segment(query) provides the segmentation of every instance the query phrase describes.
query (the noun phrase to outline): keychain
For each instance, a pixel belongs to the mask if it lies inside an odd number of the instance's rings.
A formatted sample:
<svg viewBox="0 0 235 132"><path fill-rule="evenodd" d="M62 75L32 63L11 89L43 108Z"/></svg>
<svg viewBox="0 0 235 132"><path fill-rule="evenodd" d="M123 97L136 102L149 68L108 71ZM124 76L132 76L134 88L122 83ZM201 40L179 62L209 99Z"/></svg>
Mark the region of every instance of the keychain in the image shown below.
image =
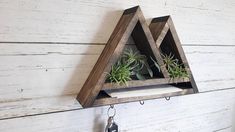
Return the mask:
<svg viewBox="0 0 235 132"><path fill-rule="evenodd" d="M108 119L107 124L105 130L105 132L118 132L118 126L114 121L114 117L116 114L116 110L113 105L110 105L110 106L107 113L108 115ZM110 114L112 109L113 113L112 115Z"/></svg>

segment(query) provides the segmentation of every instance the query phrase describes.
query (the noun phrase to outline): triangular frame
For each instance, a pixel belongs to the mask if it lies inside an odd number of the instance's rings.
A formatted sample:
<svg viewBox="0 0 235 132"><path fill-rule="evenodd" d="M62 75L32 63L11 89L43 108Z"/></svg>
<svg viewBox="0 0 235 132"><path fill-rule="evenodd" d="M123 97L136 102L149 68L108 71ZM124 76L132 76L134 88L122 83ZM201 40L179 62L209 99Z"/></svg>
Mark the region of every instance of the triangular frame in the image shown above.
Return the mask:
<svg viewBox="0 0 235 132"><path fill-rule="evenodd" d="M191 71L187 60L184 52L180 41L177 33L175 27L171 18L171 16L165 16L161 17L153 18L149 26L149 28L151 32L157 46L160 51L163 52L160 47L164 44L162 43L167 43L171 45L166 46L164 47L171 48L171 53L172 51L176 52L174 54L179 61L183 64L186 69L190 79L189 81L194 91L194 93L198 93L198 89L195 82L194 78ZM165 40L169 41L167 42L163 41Z"/></svg>
<svg viewBox="0 0 235 132"><path fill-rule="evenodd" d="M191 89L177 93L173 93L162 95L144 97L130 98L121 99L115 98L105 98L97 99L98 95L101 90L113 89L128 88L128 87L121 87L115 84L105 83L107 73L111 71L111 66L114 65L122 53L123 49L127 42L129 37L132 36L132 37L136 43L136 46L139 47L141 53L147 54L155 59L158 63L160 65L162 77L161 79L152 79L143 81L137 80L139 81L131 81L127 83L129 87L141 87L151 85L165 84L172 83L172 80L169 79L169 76L165 66L164 66L162 58L158 47L155 42L157 34L153 38L154 33L150 31L151 27L149 28L139 6L138 6L125 10L106 45L95 65L87 79L79 93L77 99L83 107L87 107L103 105L134 101L141 100L149 99L158 98L165 96L170 96L181 95L194 92ZM190 80L178 79L173 81L179 83L188 81Z"/></svg>

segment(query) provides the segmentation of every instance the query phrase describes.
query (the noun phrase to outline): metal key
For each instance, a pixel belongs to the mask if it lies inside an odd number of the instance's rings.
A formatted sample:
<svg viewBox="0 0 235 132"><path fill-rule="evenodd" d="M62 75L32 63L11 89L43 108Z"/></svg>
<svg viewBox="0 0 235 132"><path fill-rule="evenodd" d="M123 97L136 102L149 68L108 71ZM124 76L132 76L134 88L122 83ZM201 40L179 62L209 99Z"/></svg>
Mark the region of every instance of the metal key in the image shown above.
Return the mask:
<svg viewBox="0 0 235 132"><path fill-rule="evenodd" d="M106 125L105 132L118 132L118 125L114 122L114 118L112 116L108 118L107 127Z"/></svg>

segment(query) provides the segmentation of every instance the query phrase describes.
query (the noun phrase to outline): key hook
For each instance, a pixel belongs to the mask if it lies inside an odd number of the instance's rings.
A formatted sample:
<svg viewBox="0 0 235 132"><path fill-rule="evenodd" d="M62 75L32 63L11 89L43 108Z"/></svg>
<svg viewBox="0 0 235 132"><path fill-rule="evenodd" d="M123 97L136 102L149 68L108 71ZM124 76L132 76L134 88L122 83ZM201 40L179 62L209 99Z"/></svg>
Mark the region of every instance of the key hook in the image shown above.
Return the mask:
<svg viewBox="0 0 235 132"><path fill-rule="evenodd" d="M169 96L170 97L165 97L166 100L169 101L171 97Z"/></svg>
<svg viewBox="0 0 235 132"><path fill-rule="evenodd" d="M139 101L140 105L144 105L144 101L142 100Z"/></svg>
<svg viewBox="0 0 235 132"><path fill-rule="evenodd" d="M107 113L108 117L114 117L116 114L116 108L115 110L114 105L110 105L110 107L108 109Z"/></svg>

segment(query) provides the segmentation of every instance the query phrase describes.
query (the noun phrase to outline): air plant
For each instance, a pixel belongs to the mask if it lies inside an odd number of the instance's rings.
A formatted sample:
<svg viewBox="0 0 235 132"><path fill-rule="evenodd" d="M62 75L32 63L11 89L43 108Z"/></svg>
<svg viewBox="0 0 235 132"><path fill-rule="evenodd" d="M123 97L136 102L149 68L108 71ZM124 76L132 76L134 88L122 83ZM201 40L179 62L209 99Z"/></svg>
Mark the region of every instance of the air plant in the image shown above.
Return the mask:
<svg viewBox="0 0 235 132"><path fill-rule="evenodd" d="M144 72L143 74L143 69L145 68L149 71L149 75L152 76L152 71L149 66L147 62L147 57L145 55L141 55L138 51L135 51L129 48L125 50L121 58L122 63L124 63L130 67L131 73L132 76L136 76L136 78L140 80L144 80L146 78L143 76Z"/></svg>
<svg viewBox="0 0 235 132"><path fill-rule="evenodd" d="M127 82L131 80L132 80L133 77L135 77L140 80L142 80L146 79L146 75L153 77L153 72L148 63L147 62L147 58L146 56L141 54L137 51L132 50L132 49L129 48L125 50L121 57L116 64L112 66L111 71L111 72L107 74L107 80L111 82L118 83L119 85L123 84L128 85ZM160 69L156 61L154 61L154 59L150 57L159 71Z"/></svg>
<svg viewBox="0 0 235 132"><path fill-rule="evenodd" d="M111 71L111 72L106 75L108 75L107 78L111 83L114 82L120 85L123 84L127 85L127 81L133 80L129 77L131 76L131 72L129 66L121 63L119 60L115 65L112 66Z"/></svg>
<svg viewBox="0 0 235 132"><path fill-rule="evenodd" d="M167 55L162 54L163 59L164 63L165 64L167 69L170 76L170 78L180 78L178 77L188 78L189 76L186 70L183 66L183 64L179 64L179 60L174 58L174 57L175 56L170 53L171 54Z"/></svg>
<svg viewBox="0 0 235 132"><path fill-rule="evenodd" d="M183 66L179 64L175 64L175 66L173 67L169 67L168 70L169 74L171 78L177 78L181 77L184 78L188 78L189 77L186 70L185 71L185 67L184 69Z"/></svg>

